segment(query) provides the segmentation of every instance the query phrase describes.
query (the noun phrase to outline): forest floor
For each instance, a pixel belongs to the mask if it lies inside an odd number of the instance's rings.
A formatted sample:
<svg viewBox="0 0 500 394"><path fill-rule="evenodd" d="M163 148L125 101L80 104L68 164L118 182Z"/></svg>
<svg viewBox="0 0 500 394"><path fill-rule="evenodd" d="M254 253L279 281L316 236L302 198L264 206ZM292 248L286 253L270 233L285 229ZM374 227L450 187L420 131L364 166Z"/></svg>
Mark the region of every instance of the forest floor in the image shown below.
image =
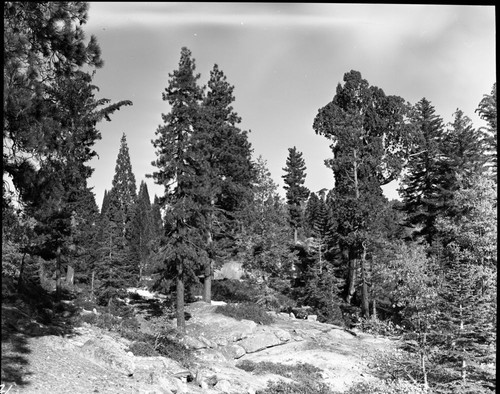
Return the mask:
<svg viewBox="0 0 500 394"><path fill-rule="evenodd" d="M236 367L236 363L244 360L256 362L263 361L286 364L308 363L321 369L324 382L337 392L342 392L355 382L377 379L369 364L373 356L396 351L397 341L361 333L350 333L336 326L281 316L268 328L287 333L289 339L277 345L247 352L237 360L226 361L214 353L216 349L200 349L205 352L201 359L206 371L211 371L228 382L224 384L197 387L193 384L175 380L162 386L153 385L133 374L125 373L114 365L104 365L81 353L82 346L92 340L99 342L112 341L124 348L127 341L116 334L85 323L74 327L70 314L66 311L51 317L49 325L46 317L38 315L34 319L27 305L19 300L2 300L2 361L0 393L52 394L105 393L243 393L253 393L265 387L269 380L278 380L277 375L255 376ZM215 318L214 310L204 310L207 320ZM258 326L251 332L255 333L264 326Z"/></svg>

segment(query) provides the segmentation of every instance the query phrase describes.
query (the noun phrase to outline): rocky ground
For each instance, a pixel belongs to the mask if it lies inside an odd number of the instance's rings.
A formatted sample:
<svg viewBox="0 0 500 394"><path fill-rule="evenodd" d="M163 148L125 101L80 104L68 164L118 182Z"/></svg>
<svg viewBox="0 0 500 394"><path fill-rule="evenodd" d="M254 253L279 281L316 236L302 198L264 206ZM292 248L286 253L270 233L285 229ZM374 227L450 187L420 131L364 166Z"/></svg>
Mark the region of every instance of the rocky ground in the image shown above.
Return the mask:
<svg viewBox="0 0 500 394"><path fill-rule="evenodd" d="M293 318L285 314L275 314L275 323L267 326L244 320L239 321L215 312L216 306L199 301L188 305L187 311L191 317L187 322L187 336L182 341L195 352L197 360L189 370L168 357L138 357L128 351L129 341L114 333L87 324L66 330L62 327L52 331L37 322L25 328L2 326L2 392L17 393L55 394L72 393L228 393L253 393L264 388L270 380L287 379L277 375L256 375L237 368L237 364L245 360L257 362L264 361L286 364L308 363L321 369L323 380L334 390L342 392L355 382L376 379L368 367L370 355L393 351L397 342L357 332L348 332L337 326ZM4 313L21 316L22 312L14 307L2 305L2 321ZM142 331L152 329L144 316L138 315Z"/></svg>

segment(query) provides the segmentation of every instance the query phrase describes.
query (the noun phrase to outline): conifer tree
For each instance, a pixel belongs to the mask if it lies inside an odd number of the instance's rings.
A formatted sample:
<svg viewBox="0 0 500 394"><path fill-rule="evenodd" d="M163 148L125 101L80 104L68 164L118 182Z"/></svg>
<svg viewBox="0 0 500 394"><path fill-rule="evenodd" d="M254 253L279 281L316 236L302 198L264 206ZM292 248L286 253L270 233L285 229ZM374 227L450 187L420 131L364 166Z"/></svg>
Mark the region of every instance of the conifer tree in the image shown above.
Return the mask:
<svg viewBox="0 0 500 394"><path fill-rule="evenodd" d="M442 303L440 310L439 327L444 333L439 345L443 356L442 360L460 373L460 386L465 387L476 384L475 392L479 392L483 380L494 381L494 377L487 375L480 365L490 363L494 360L494 351L491 346L496 346L497 247L496 202L497 198L496 185L482 173L468 179L468 184L455 192L454 203L456 207L454 217L442 216L437 219L436 225L440 233L442 266L443 289L440 294Z"/></svg>
<svg viewBox="0 0 500 394"><path fill-rule="evenodd" d="M297 261L297 256L291 245L283 241L290 230L286 217L286 206L277 193L277 186L272 179L265 160L259 155L255 164L257 172L257 179L253 187L254 195L252 203L246 206L241 217L241 230L236 235L239 254L245 267L259 274L266 284L271 277L278 277L285 278L290 275Z"/></svg>
<svg viewBox="0 0 500 394"><path fill-rule="evenodd" d="M116 296L120 288L133 284L137 278L133 264L130 260L130 249L124 238L123 233L124 211L121 209L120 200L115 189L113 189L108 193L109 201L109 205L100 221L98 237L99 241L99 261L95 263L94 271L96 278L96 285L98 300L102 305L109 301Z"/></svg>
<svg viewBox="0 0 500 394"><path fill-rule="evenodd" d="M247 137L247 132L238 128L241 119L232 108L234 86L229 84L223 72L216 63L210 73L208 84L208 91L202 102L202 120L200 126L194 134L194 141L204 160L197 163L205 165L198 170L200 192L198 199L203 206L206 225L206 250L208 257L206 265L202 267L204 282L203 300L210 303L211 297L211 281L215 261L220 259L222 244L227 244L227 234L231 232L235 222L234 217L236 213L244 204L250 200L252 183L254 179L254 171L251 159L251 146Z"/></svg>
<svg viewBox="0 0 500 394"><path fill-rule="evenodd" d="M444 130L442 119L435 113L435 109L427 99L423 98L415 106L413 121L416 127L415 139L406 168L406 174L403 179L399 191L404 203L404 209L408 216L408 224L417 228L415 235L423 238L428 245L432 245L436 232L434 222L442 207L442 195L441 188L443 184L442 161L443 156L442 149L442 140L444 136Z"/></svg>
<svg viewBox="0 0 500 394"><path fill-rule="evenodd" d="M154 248L156 251L156 247L158 244L160 238L164 235L163 226L163 222L161 210L161 205L159 199L157 195L155 195L153 200L153 204L151 206L151 219L152 237L154 240Z"/></svg>
<svg viewBox="0 0 500 394"><path fill-rule="evenodd" d="M310 229L310 235L315 239L314 247L317 251L318 261L318 272L322 272L325 250L330 241L332 235L331 232L331 223L325 196L325 191L321 189L319 198L315 193L311 193L308 200L306 208L306 220Z"/></svg>
<svg viewBox="0 0 500 394"><path fill-rule="evenodd" d="M294 236L293 234L294 243L297 243L297 229L303 226L303 204L307 199L310 191L303 185L305 181L306 175L305 171L306 169L305 163L301 152L297 151L296 147L287 149L290 151L286 161L286 167L282 169L286 172L282 177L285 184L286 195L291 227L293 228Z"/></svg>
<svg viewBox="0 0 500 394"><path fill-rule="evenodd" d="M132 220L134 207L137 197L137 192L135 176L132 171L132 167L125 133L121 137L119 152L117 158L115 169L115 173L112 182L112 189L114 189L121 210L123 211L124 221L122 225L124 237L130 238L130 221Z"/></svg>
<svg viewBox="0 0 500 394"><path fill-rule="evenodd" d="M319 110L312 127L317 134L323 135L332 141L331 145L333 158L325 160L325 164L333 170L335 181L333 208L337 225L338 247L349 268L347 282L346 299L350 304L356 291L358 266L361 274L361 297L364 317L368 317L367 265L369 225L375 223L375 217L385 203L381 187L399 176L406 157L410 128L405 119L408 109L402 98L395 96L386 96L382 89L368 84L358 71L353 70L344 75L344 85L339 84L333 100L324 107Z"/></svg>
<svg viewBox="0 0 500 394"><path fill-rule="evenodd" d="M135 285L139 279L140 265L138 264L139 258L138 233L134 231L133 222L137 196L136 190L135 177L133 173L125 134L122 134L111 190L104 194L99 223L100 244L99 251L100 258L95 267L94 272L101 283L100 294L101 302L109 301L120 287Z"/></svg>
<svg viewBox="0 0 500 394"><path fill-rule="evenodd" d="M75 279L85 283L90 283L92 268L99 257L97 252L98 246L98 241L97 234L99 226L99 210L95 200L95 196L90 187L78 192L79 196L78 201L73 208L72 223L74 224L72 238L73 249L72 264L75 269Z"/></svg>
<svg viewBox="0 0 500 394"><path fill-rule="evenodd" d="M491 167L492 177L496 182L497 172L497 104L496 81L493 85L491 93L484 95L476 110L480 117L487 122L487 127L479 129L484 133L484 147L485 153L489 156L489 160Z"/></svg>
<svg viewBox="0 0 500 394"><path fill-rule="evenodd" d="M136 241L132 246L136 249L134 254L139 256L139 277L142 278L144 273L148 271L149 261L150 256L154 242L153 235L152 209L147 185L143 180L140 185L136 206L134 210L134 216L132 224L132 239Z"/></svg>
<svg viewBox="0 0 500 394"><path fill-rule="evenodd" d="M484 146L482 134L477 130L473 128L471 120L461 112L458 108L454 115L454 120L449 124L447 129L444 133L440 146L442 155L439 161L440 175L441 180L439 185L441 196L442 212L449 216L453 216L455 213L453 209L453 198L454 192L461 188L466 187L468 180L485 171L488 158L484 151Z"/></svg>
<svg viewBox="0 0 500 394"><path fill-rule="evenodd" d="M109 197L108 192L105 188L104 193L103 200L101 206L101 212L100 210L101 217L106 212L109 206Z"/></svg>
<svg viewBox="0 0 500 394"><path fill-rule="evenodd" d="M110 105L108 99L97 99L94 91L99 89L92 84L93 74L82 71L84 67L89 67L91 71L102 66L99 47L94 36L86 45L82 26L87 20L88 3L56 2L36 3L8 2L4 10L4 125L3 138L4 144L3 167L4 176L10 177L19 194L19 201L24 207L26 215L35 220L37 237L28 253L36 254L46 259L56 261L56 270L59 278L65 261L71 257L75 227L72 223L74 205L78 203L78 194L87 188L86 181L93 171L86 163L97 153L91 147L101 136L95 125L103 119L110 120L110 114L131 102L125 101ZM4 205L10 203L4 198Z"/></svg>
<svg viewBox="0 0 500 394"><path fill-rule="evenodd" d="M177 320L177 327L185 333L184 302L184 282L193 271L198 263L208 258L203 252L206 241L206 234L204 234L204 222L197 199L200 194L196 169L205 165L204 159L191 141L199 123L200 105L204 93L197 83L200 75L194 73L196 66L190 50L183 46L178 68L169 74L169 84L162 96L164 101L167 101L171 109L170 113L162 115L164 124L159 126L156 132L157 137L153 142L158 158L151 164L159 169L151 175L157 184L164 186L165 192L162 202L167 205L169 221L169 231L166 238L166 244L163 249L164 273L168 272L168 267L174 265L176 274Z"/></svg>

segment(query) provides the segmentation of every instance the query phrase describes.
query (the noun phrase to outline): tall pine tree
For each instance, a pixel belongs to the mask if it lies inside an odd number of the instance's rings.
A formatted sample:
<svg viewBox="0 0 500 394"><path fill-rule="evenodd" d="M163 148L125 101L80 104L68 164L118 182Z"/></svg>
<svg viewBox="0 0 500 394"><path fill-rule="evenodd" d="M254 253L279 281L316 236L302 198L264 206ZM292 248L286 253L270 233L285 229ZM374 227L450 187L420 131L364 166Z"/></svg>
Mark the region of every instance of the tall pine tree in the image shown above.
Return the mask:
<svg viewBox="0 0 500 394"><path fill-rule="evenodd" d="M408 216L408 225L416 228L415 237L422 237L427 244L431 245L436 236L435 223L436 217L440 213L442 205L442 198L441 187L443 183L442 162L443 156L442 149L442 141L444 134L443 120L435 113L435 109L427 99L423 98L415 106L412 121L416 127L415 138L406 168L406 173L401 183L399 191L404 203L404 209Z"/></svg>
<svg viewBox="0 0 500 394"><path fill-rule="evenodd" d="M142 278L145 272L148 272L150 257L154 243L154 233L152 215L152 208L147 185L143 180L140 185L137 201L134 211L134 215L131 228L133 241L134 255L137 255L139 259L139 278Z"/></svg>
<svg viewBox="0 0 500 394"><path fill-rule="evenodd" d="M238 128L241 119L232 108L234 86L229 84L223 72L216 63L210 73L210 78L208 82L208 91L202 102L202 123L194 135L195 143L203 156L203 167L199 169L200 189L201 195L197 198L203 206L206 224L206 250L208 258L202 268L204 281L203 299L208 303L211 299L211 281L215 262L221 263L222 254L217 252L226 249L228 245L228 236L234 227L236 213L251 199L251 187L255 176L251 158L252 149L247 137L247 132Z"/></svg>
<svg viewBox="0 0 500 394"><path fill-rule="evenodd" d="M487 122L487 126L481 129L485 135L484 142L484 148L489 157L490 161L492 176L495 181L497 180L497 100L496 81L493 85L491 93L484 95L476 110L480 117Z"/></svg>
<svg viewBox="0 0 500 394"><path fill-rule="evenodd" d="M306 176L306 165L301 152L297 151L296 147L287 149L290 151L286 161L286 167L282 169L286 174L282 176L285 184L286 196L291 226L294 232L293 237L295 245L297 242L297 236L298 228L303 227L303 219L304 203L307 199L309 194L309 189L303 186Z"/></svg>
<svg viewBox="0 0 500 394"><path fill-rule="evenodd" d="M205 165L203 156L196 150L197 146L191 142L200 121L200 105L204 93L197 83L200 75L195 73L196 66L189 49L183 46L178 68L169 74L169 84L162 96L164 101L167 101L171 109L169 114L161 114L164 124L159 126L156 132L157 137L153 142L158 158L151 164L159 169L151 175L157 184L164 186L166 192L161 201L167 209L169 221L169 230L163 250L164 273L168 273L168 268L173 265L176 273L177 327L185 333L184 300L184 284L188 276L193 274L196 265L208 258L203 252L206 244L205 223L197 201L200 194L197 170Z"/></svg>

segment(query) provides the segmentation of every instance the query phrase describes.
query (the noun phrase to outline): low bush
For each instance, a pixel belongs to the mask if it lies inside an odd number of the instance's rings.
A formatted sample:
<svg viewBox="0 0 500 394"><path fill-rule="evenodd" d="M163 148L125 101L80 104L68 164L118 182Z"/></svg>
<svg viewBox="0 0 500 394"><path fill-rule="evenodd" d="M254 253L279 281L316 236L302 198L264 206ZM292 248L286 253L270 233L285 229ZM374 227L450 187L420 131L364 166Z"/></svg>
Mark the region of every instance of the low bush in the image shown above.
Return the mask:
<svg viewBox="0 0 500 394"><path fill-rule="evenodd" d="M139 356L148 357L157 356L159 355L157 351L155 351L154 346L151 342L139 341L135 341L129 346L128 350L134 354L134 356Z"/></svg>
<svg viewBox="0 0 500 394"><path fill-rule="evenodd" d="M371 318L369 319L361 319L360 327L362 331L367 333L386 336L395 336L403 334L403 328L389 320L383 320Z"/></svg>
<svg viewBox="0 0 500 394"><path fill-rule="evenodd" d="M179 337L174 330L169 330L157 334L155 338L154 349L157 352L161 355L172 359L178 362L187 369L191 368L195 360L193 352L180 342Z"/></svg>
<svg viewBox="0 0 500 394"><path fill-rule="evenodd" d="M288 383L281 381L274 382L270 381L265 389L263 389L256 391L256 394L335 394L326 384L319 382L314 383L316 384L311 385L303 383Z"/></svg>
<svg viewBox="0 0 500 394"><path fill-rule="evenodd" d="M322 377L321 370L313 365L305 363L300 363L291 365L278 363L266 362L261 362L257 363L247 360L245 360L236 365L239 368L255 374L265 374L270 373L282 376L294 380L294 383L287 383L282 381L274 382L269 382L265 389L257 391L256 394L335 394L327 385L322 382Z"/></svg>
<svg viewBox="0 0 500 394"><path fill-rule="evenodd" d="M366 382L359 382L350 387L345 393L348 394L364 394L368 393L377 394L424 394L428 393L422 385L408 382L403 380L388 381L380 380L382 381Z"/></svg>
<svg viewBox="0 0 500 394"><path fill-rule="evenodd" d="M256 363L249 360L245 360L236 365L238 368L258 375L262 374L271 373L295 380L298 382L311 384L321 379L322 379L321 370L313 365L306 363L300 363L291 365L287 364L268 362L262 362Z"/></svg>
<svg viewBox="0 0 500 394"><path fill-rule="evenodd" d="M259 324L268 325L272 324L274 320L265 310L265 309L255 303L245 302L246 303L234 304L230 304L219 306L215 309L215 312L230 317L240 320L244 319L253 321Z"/></svg>
<svg viewBox="0 0 500 394"><path fill-rule="evenodd" d="M251 302L255 302L260 295L258 287L247 282L234 279L224 279L222 280L214 280L212 283L212 299L229 303Z"/></svg>

